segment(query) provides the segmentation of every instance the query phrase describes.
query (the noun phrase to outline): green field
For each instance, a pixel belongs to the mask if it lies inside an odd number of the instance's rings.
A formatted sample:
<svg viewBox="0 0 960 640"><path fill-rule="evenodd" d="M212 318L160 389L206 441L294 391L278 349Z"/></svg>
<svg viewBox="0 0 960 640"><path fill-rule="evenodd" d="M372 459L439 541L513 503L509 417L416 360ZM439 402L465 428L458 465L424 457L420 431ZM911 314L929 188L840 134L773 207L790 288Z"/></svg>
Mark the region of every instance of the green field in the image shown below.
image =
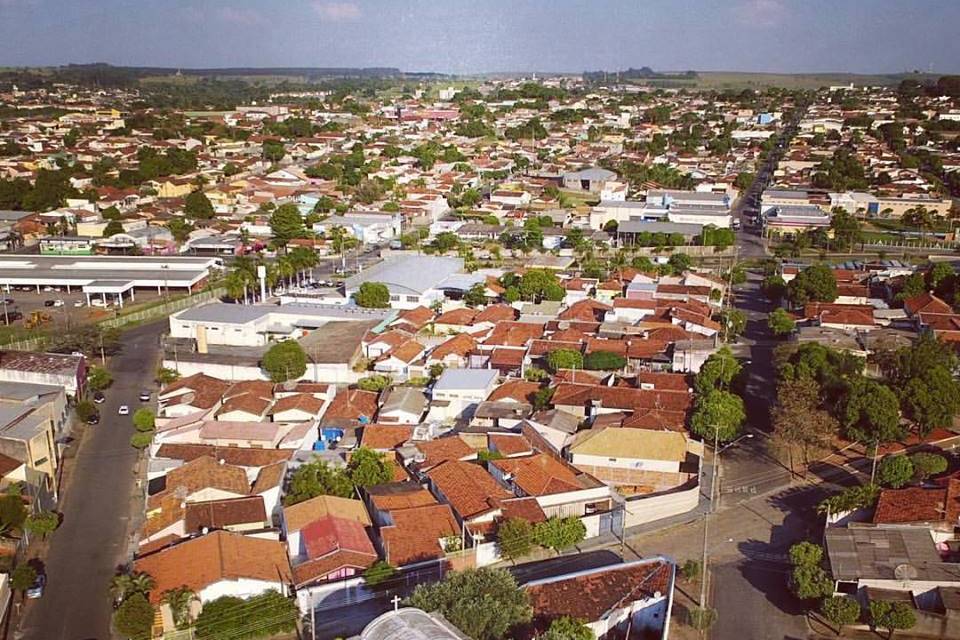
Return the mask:
<svg viewBox="0 0 960 640"><path fill-rule="evenodd" d="M939 76L935 74L919 74L907 73L870 75L866 74L832 73L788 74L739 72L723 72L701 71L695 84L699 87L711 89L737 89L775 86L793 89L817 89L825 86L853 84L860 86L895 86L907 77L921 81L935 81Z"/></svg>

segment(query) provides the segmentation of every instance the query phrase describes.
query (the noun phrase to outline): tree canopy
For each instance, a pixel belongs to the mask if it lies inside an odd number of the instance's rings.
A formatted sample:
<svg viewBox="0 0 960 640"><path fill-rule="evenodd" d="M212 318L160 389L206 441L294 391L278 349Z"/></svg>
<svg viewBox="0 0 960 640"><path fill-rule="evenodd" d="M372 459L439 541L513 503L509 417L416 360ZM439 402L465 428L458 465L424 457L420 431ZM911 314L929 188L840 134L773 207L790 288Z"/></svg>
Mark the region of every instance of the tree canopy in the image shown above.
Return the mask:
<svg viewBox="0 0 960 640"><path fill-rule="evenodd" d="M786 292L788 300L795 306L802 306L809 302L819 301L824 302L833 302L837 296L837 283L833 271L829 266L822 264L817 264L806 268L799 273L788 283Z"/></svg>
<svg viewBox="0 0 960 640"><path fill-rule="evenodd" d="M357 305L366 308L388 308L390 305L390 292L386 285L378 282L364 282L360 286L357 292L352 295Z"/></svg>
<svg viewBox="0 0 960 640"><path fill-rule="evenodd" d="M307 356L302 347L295 340L284 340L271 346L263 356L261 364L263 369L270 375L270 379L274 382L281 382L298 379L306 372L307 364Z"/></svg>
<svg viewBox="0 0 960 640"><path fill-rule="evenodd" d="M518 588L516 581L510 573L503 569L485 568L449 572L441 582L418 585L406 603L429 612L438 611L459 630L475 640L500 640L516 625L529 622L533 616L526 592Z"/></svg>

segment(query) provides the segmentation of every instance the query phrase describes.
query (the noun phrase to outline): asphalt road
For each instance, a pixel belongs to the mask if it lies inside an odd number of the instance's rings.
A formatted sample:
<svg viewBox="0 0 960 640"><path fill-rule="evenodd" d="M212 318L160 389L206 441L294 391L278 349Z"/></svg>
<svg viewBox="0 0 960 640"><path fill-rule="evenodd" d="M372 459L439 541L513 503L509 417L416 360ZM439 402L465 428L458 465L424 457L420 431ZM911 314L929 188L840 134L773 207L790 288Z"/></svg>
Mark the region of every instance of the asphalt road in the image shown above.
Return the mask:
<svg viewBox="0 0 960 640"><path fill-rule="evenodd" d="M44 596L33 603L22 626L23 637L32 640L106 640L110 638L111 612L109 586L118 565L127 561L129 516L135 492L135 468L138 453L128 445L133 430L130 417L117 416L118 406L128 404L133 412L140 406L138 395L143 388L152 388L159 351L158 337L168 323L164 320L132 329L123 335L123 350L109 364L115 381L106 394L106 402L98 406L102 417L99 425L81 428L90 429L80 446L61 508L63 515L62 525L53 535L46 565L48 581Z"/></svg>

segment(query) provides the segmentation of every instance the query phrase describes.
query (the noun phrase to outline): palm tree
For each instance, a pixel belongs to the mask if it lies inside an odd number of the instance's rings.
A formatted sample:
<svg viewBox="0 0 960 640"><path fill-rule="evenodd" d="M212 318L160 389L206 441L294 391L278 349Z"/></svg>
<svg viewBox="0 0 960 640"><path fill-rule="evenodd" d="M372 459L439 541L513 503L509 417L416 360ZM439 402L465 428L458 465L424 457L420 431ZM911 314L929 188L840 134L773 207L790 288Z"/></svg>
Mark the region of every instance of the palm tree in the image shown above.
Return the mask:
<svg viewBox="0 0 960 640"><path fill-rule="evenodd" d="M921 204L916 207L911 208L904 212L903 219L906 224L917 227L920 232L921 244L924 239L924 229L932 226L934 221L934 217L931 211Z"/></svg>
<svg viewBox="0 0 960 640"><path fill-rule="evenodd" d="M223 281L226 288L227 295L234 300L246 300L248 280L244 272L236 270L231 270Z"/></svg>
<svg viewBox="0 0 960 640"><path fill-rule="evenodd" d="M293 262L289 257L289 255L284 255L277 259L273 266L277 280L285 281L288 288L291 286L291 279L297 272L297 271Z"/></svg>
<svg viewBox="0 0 960 640"><path fill-rule="evenodd" d="M132 595L138 593L146 595L155 587L156 583L153 577L145 573L139 572L137 573L126 573L115 575L111 583L110 590L111 594L118 603L122 602Z"/></svg>
<svg viewBox="0 0 960 640"><path fill-rule="evenodd" d="M170 607L175 626L179 629L183 629L189 626L192 620L192 616L191 607L192 603L198 599L195 593L186 587L179 587L164 592L162 596L162 602Z"/></svg>
<svg viewBox="0 0 960 640"><path fill-rule="evenodd" d="M289 254L289 258L297 270L298 282L299 282L304 272L313 269L319 262L315 251L305 247L295 247Z"/></svg>

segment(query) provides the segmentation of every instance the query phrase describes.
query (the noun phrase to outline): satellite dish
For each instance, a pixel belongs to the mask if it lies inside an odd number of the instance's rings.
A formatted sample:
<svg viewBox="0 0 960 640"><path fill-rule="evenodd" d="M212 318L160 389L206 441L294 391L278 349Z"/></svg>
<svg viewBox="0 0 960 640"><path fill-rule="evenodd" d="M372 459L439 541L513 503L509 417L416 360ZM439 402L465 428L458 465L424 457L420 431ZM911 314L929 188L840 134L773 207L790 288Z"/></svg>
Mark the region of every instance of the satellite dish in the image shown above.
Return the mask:
<svg viewBox="0 0 960 640"><path fill-rule="evenodd" d="M910 581L916 579L918 575L917 569L911 565L904 563L896 566L894 570L895 579L902 581Z"/></svg>

